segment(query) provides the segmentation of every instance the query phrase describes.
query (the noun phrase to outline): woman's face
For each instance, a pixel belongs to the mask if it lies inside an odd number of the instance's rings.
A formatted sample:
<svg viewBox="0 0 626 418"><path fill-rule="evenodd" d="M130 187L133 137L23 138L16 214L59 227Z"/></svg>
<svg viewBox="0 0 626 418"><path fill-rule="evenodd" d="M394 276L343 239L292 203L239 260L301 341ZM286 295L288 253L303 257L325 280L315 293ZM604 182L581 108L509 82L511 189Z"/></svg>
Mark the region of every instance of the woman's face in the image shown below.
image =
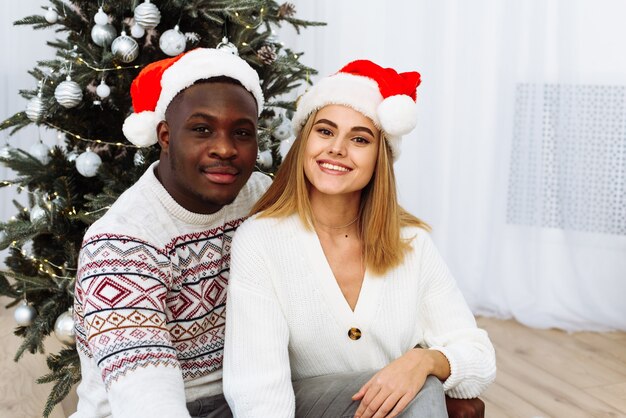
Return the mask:
<svg viewBox="0 0 626 418"><path fill-rule="evenodd" d="M380 138L379 131L371 120L359 112L343 105L328 105L318 111L308 138L304 152L304 172L312 187L311 193L320 193L328 195L354 194L359 196L361 191L369 182L373 175L376 164Z"/></svg>

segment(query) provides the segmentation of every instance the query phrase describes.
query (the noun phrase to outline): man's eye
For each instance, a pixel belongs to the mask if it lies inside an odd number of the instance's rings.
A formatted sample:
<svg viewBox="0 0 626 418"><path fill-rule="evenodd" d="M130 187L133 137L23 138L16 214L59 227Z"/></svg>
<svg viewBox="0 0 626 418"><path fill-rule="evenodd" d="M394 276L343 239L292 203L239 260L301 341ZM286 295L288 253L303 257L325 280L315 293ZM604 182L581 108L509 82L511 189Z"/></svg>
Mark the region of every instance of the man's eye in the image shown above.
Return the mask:
<svg viewBox="0 0 626 418"><path fill-rule="evenodd" d="M241 130L237 130L234 132L237 137L246 137L244 138L251 137L255 137L254 132L246 129L239 129Z"/></svg>
<svg viewBox="0 0 626 418"><path fill-rule="evenodd" d="M206 126L197 126L192 128L193 131L201 133L209 133L211 132L211 128Z"/></svg>

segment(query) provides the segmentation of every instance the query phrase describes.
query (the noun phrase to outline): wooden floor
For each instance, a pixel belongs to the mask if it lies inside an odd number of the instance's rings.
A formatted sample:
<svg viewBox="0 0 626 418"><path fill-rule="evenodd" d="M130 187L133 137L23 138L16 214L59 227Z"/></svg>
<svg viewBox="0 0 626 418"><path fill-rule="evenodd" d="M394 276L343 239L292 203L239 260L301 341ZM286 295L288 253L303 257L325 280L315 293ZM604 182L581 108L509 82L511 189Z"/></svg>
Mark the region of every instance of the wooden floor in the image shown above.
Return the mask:
<svg viewBox="0 0 626 418"><path fill-rule="evenodd" d="M496 381L481 398L486 402L486 418L515 417L535 418L560 417L568 418L585 417L626 417L626 333L568 333L556 330L540 330L527 328L513 321L506 321L484 318L478 318L479 325L487 330L496 350L498 371Z"/></svg>
<svg viewBox="0 0 626 418"><path fill-rule="evenodd" d="M516 417L531 418L626 417L626 333L579 333L569 334L561 331L529 329L513 321L478 318L479 325L487 330L496 348L498 364L498 373L496 381L482 397L487 407L486 418ZM17 364L11 360L20 341L12 333L13 325L12 312L0 308L0 337L3 342L0 346L0 418L39 418L50 386L35 385L34 380L47 370L42 356L27 356ZM68 417L75 409L76 397L72 395L56 408L52 417L57 418Z"/></svg>

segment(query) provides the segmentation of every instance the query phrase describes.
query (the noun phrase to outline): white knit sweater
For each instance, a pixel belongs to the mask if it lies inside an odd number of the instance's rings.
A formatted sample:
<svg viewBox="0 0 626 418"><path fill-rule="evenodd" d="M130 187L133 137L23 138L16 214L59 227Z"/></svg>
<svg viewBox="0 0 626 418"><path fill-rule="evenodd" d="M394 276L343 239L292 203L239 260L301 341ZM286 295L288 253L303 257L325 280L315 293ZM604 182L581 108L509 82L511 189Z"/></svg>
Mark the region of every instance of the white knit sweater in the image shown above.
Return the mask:
<svg viewBox="0 0 626 418"><path fill-rule="evenodd" d="M444 390L452 397L469 398L478 396L495 378L495 352L486 332L477 328L474 318L456 284L426 232L417 228L404 228L402 232L404 238L412 238L412 251L408 253L403 264L382 276L375 276L367 270L355 310L351 310L332 273L315 232L306 230L297 215L286 218L251 218L241 226L233 243L232 268L228 293L226 335L224 359L224 392L235 417L294 417L295 405L291 380L342 372L380 369L418 344L441 351L450 362L451 374L444 384ZM350 328L358 328L362 333L361 339L353 340L347 335Z"/></svg>
<svg viewBox="0 0 626 418"><path fill-rule="evenodd" d="M79 259L75 295L75 314L78 350L81 362L82 378L77 390L79 396L78 411L71 418L139 418L146 417L189 418L185 403L200 397L221 393L221 369L222 365L226 291L229 273L231 239L238 226L243 222L252 206L269 185L269 178L259 173L254 173L233 203L210 215L192 213L177 204L154 175L155 162L134 185L121 195L104 216L90 227L85 235Z"/></svg>

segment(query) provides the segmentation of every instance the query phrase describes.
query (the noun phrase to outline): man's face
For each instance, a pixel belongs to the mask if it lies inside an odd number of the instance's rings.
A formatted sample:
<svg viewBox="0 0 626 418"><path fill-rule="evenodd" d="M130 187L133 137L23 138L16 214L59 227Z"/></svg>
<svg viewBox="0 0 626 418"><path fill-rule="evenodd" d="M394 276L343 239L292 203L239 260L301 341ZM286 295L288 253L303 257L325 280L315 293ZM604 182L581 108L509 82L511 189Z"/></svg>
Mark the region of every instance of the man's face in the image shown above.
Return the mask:
<svg viewBox="0 0 626 418"><path fill-rule="evenodd" d="M249 178L255 165L257 152L257 105L252 95L241 86L224 82L207 82L194 85L181 92L171 103L166 111L166 121L161 122L157 129L159 141L162 148L157 174L161 182L172 197L182 206L191 212L207 214L216 212L234 200Z"/></svg>

